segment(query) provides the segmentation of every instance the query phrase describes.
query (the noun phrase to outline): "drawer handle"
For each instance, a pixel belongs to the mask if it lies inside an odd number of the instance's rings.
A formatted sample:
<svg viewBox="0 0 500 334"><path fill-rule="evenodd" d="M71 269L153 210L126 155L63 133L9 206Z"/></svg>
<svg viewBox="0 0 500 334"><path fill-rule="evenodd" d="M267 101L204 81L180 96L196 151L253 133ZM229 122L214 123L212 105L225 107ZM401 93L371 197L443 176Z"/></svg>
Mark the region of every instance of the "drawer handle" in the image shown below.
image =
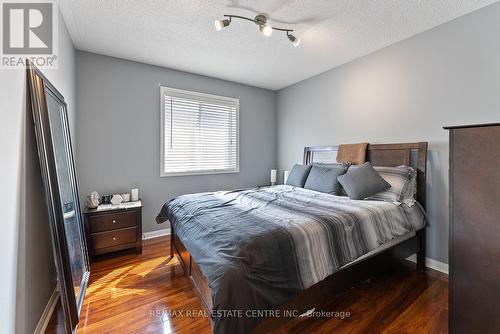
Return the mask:
<svg viewBox="0 0 500 334"><path fill-rule="evenodd" d="M114 223L112 224L116 224L116 220L114 218L112 222Z"/></svg>
<svg viewBox="0 0 500 334"><path fill-rule="evenodd" d="M113 240L116 240L116 237L113 237Z"/></svg>

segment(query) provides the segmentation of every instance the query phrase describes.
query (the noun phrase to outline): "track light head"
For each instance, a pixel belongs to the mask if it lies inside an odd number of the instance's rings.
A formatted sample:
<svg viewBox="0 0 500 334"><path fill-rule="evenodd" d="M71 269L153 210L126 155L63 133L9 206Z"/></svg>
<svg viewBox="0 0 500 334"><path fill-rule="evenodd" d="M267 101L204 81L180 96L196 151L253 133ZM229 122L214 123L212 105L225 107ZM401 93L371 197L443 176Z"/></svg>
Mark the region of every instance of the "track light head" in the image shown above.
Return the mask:
<svg viewBox="0 0 500 334"><path fill-rule="evenodd" d="M267 24L267 20L268 20L267 16L263 14L256 15L253 21L259 26L259 30L267 37L271 36L273 28L269 25Z"/></svg>
<svg viewBox="0 0 500 334"><path fill-rule="evenodd" d="M230 22L230 19L225 19L223 20L215 20L214 24L217 31L220 31L225 27L229 26Z"/></svg>
<svg viewBox="0 0 500 334"><path fill-rule="evenodd" d="M261 24L260 29L264 35L264 36L268 37L272 35L272 31L273 31L272 27L268 25L264 25L262 26Z"/></svg>
<svg viewBox="0 0 500 334"><path fill-rule="evenodd" d="M289 33L288 32L287 36L290 41L294 46L295 47L296 47L300 44L301 40L302 39L298 38L293 35Z"/></svg>

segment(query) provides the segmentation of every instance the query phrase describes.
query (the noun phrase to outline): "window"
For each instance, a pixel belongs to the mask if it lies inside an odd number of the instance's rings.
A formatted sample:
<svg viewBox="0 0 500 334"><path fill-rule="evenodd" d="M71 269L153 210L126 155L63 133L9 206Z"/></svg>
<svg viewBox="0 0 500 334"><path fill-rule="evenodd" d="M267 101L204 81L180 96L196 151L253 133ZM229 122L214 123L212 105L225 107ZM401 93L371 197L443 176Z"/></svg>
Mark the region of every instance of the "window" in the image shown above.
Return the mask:
<svg viewBox="0 0 500 334"><path fill-rule="evenodd" d="M238 141L239 111L239 99L230 98L163 87L160 88L161 117L161 147L160 176L207 174L239 172L239 145Z"/></svg>

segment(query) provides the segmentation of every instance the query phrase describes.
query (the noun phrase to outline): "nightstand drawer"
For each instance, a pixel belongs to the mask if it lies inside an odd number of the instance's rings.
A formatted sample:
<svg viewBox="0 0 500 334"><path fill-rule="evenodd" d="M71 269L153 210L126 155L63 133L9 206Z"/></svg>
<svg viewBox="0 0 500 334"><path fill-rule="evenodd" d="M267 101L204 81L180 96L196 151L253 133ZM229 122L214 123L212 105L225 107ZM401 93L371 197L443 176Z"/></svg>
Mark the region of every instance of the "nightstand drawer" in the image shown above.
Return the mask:
<svg viewBox="0 0 500 334"><path fill-rule="evenodd" d="M112 247L125 244L134 243L136 242L136 234L137 232L135 227L104 232L91 235L93 248L95 250Z"/></svg>
<svg viewBox="0 0 500 334"><path fill-rule="evenodd" d="M130 212L121 212L105 214L93 216L89 217L89 223L90 233L93 233L130 227L135 227L137 223L137 214L134 210Z"/></svg>

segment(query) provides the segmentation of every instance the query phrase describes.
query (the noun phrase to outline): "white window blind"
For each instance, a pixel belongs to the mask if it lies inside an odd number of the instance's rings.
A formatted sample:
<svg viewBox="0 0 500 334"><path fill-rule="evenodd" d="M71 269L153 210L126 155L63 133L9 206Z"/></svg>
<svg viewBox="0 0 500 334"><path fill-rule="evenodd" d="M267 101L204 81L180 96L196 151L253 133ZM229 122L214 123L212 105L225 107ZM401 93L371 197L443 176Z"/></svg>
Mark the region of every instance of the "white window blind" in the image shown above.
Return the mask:
<svg viewBox="0 0 500 334"><path fill-rule="evenodd" d="M161 158L160 162L161 176L204 174L238 172L239 166L238 125L239 119L239 100L231 98L161 87Z"/></svg>

